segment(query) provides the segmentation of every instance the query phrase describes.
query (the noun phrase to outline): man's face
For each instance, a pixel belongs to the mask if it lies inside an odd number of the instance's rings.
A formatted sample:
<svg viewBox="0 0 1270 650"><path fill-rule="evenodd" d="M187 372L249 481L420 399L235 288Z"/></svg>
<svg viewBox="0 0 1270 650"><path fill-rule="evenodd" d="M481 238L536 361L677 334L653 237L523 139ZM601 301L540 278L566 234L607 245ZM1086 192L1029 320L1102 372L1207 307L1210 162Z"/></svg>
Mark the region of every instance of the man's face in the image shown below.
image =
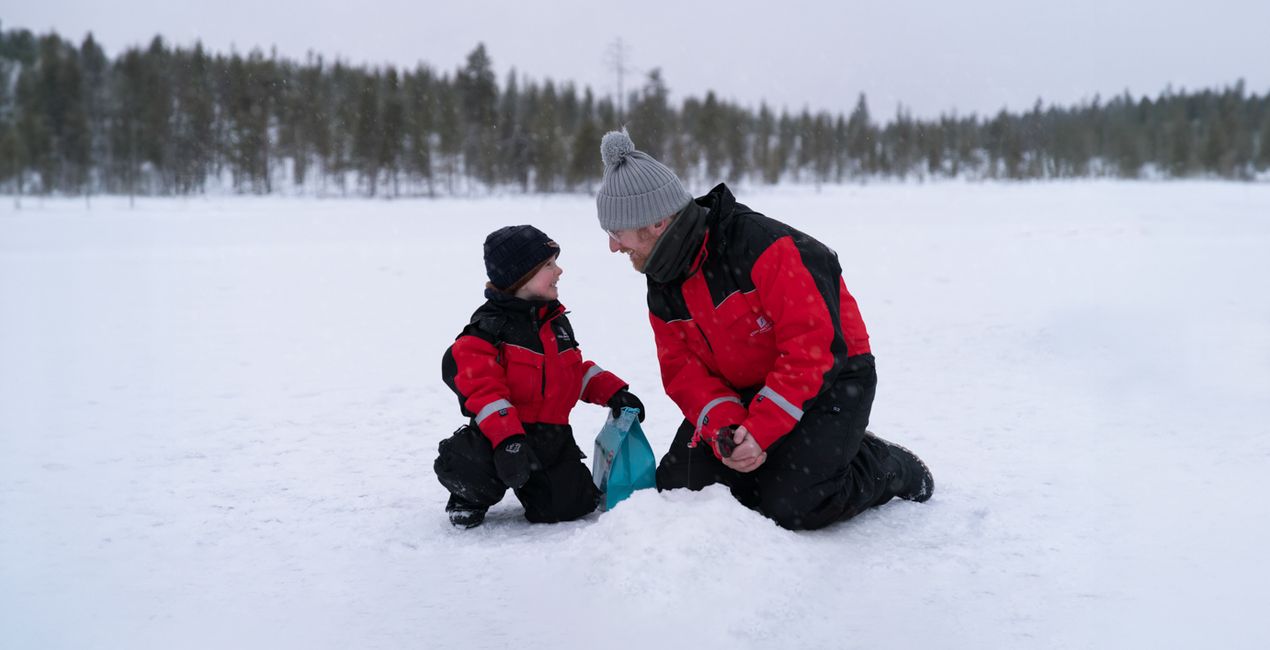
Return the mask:
<svg viewBox="0 0 1270 650"><path fill-rule="evenodd" d="M635 229L631 229L607 231L610 239L610 252L620 252L628 255L632 265L636 271L643 272L656 241L664 230L665 226L662 221L652 226Z"/></svg>

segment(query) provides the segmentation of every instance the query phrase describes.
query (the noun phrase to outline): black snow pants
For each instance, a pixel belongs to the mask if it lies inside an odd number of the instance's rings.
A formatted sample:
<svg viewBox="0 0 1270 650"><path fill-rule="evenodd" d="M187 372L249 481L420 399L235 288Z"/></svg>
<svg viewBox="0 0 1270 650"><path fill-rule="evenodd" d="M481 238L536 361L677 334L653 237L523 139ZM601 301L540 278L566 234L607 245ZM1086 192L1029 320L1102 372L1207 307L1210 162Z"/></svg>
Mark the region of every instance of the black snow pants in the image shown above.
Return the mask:
<svg viewBox="0 0 1270 650"><path fill-rule="evenodd" d="M552 523L577 519L595 510L599 497L590 472L581 459L585 457L574 440L571 428L567 425L525 424L526 438L540 465L531 472L528 483L513 492L523 505L525 519L535 523ZM440 442L434 469L438 479L460 504L475 509L487 508L499 502L509 488L496 475L491 443L475 425L467 424Z"/></svg>
<svg viewBox="0 0 1270 650"><path fill-rule="evenodd" d="M868 508L883 504L896 496L890 489L889 452L885 444L865 434L876 389L877 377L872 354L852 356L830 389L816 399L793 430L767 448L768 459L751 473L741 473L724 466L705 442L689 448L696 427L686 419L679 428L667 454L661 459L655 476L658 490L685 488L696 490L718 482L729 487L735 499L789 529L816 529L853 517ZM747 405L757 391L757 387L740 395Z"/></svg>

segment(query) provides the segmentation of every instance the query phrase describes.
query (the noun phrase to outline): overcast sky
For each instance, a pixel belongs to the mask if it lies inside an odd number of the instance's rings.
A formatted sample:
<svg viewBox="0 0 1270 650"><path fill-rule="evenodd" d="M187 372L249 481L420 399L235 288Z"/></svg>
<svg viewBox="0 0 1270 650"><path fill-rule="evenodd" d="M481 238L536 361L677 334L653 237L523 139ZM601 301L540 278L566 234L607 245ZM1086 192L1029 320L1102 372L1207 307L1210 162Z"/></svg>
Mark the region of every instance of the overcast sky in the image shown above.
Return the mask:
<svg viewBox="0 0 1270 650"><path fill-rule="evenodd" d="M160 34L171 44L192 45L197 39L213 51L277 48L282 56L301 59L310 51L360 64L428 65L451 72L479 42L485 42L502 84L510 67L533 79L569 80L610 95L618 85L607 52L622 38L630 69L626 86L639 85L649 69L660 67L675 101L713 89L719 96L754 107L762 100L777 108L849 111L859 93L866 92L875 119L888 120L900 101L919 117L947 112L991 114L1003 107L1025 110L1038 99L1064 105L1124 91L1155 96L1170 83L1176 89L1218 88L1244 78L1251 93L1270 92L1270 0L1077 0L1037 3L1016 0L896 1L734 1L710 3L689 0L506 2L483 0L368 0L331 2L291 0L220 0L194 3L181 0L17 0L5 8L0 27L56 32L77 42L90 30L110 55Z"/></svg>

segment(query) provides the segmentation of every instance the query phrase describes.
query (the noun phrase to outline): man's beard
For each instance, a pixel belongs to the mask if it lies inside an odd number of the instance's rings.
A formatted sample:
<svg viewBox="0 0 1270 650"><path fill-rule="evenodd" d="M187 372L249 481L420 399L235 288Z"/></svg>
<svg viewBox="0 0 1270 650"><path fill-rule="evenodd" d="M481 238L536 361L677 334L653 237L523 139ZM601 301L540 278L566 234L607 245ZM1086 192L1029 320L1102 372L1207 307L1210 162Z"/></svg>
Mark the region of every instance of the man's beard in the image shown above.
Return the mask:
<svg viewBox="0 0 1270 650"><path fill-rule="evenodd" d="M647 245L648 253L642 254L632 249L628 255L633 267L637 272L644 273L657 241L658 236L651 234L646 227L637 232L637 237L640 243Z"/></svg>
<svg viewBox="0 0 1270 650"><path fill-rule="evenodd" d="M628 256L633 267L638 272L643 273L648 261L647 256L644 256L632 251Z"/></svg>

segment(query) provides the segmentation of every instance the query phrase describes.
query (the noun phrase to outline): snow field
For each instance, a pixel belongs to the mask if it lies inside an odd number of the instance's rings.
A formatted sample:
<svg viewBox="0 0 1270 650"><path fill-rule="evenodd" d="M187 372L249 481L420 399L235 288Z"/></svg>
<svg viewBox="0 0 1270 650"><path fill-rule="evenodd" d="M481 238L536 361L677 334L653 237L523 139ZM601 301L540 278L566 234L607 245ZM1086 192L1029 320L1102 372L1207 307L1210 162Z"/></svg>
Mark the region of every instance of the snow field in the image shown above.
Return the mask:
<svg viewBox="0 0 1270 650"><path fill-rule="evenodd" d="M482 298L481 241L499 225L533 222L563 245L561 294L586 355L627 379L651 411L644 427L656 453L664 453L681 416L661 391L639 275L608 248L588 197L513 197L399 202L234 198L175 200L34 200L0 205L0 647L33 648L804 647L1265 647L1270 513L1260 484L1270 468L1270 186L1258 184L1084 182L1080 183L885 185L737 190L740 201L806 231L837 249L872 336L881 378L871 428L921 454L936 474L936 495L929 504L893 503L821 532L791 533L738 506L724 490L638 494L611 512L566 524L531 527L508 497L479 529L454 531L441 513L446 495L431 472L437 442L462 423L455 398L439 379L440 356ZM572 418L580 445L588 454L603 411L581 404Z"/></svg>

